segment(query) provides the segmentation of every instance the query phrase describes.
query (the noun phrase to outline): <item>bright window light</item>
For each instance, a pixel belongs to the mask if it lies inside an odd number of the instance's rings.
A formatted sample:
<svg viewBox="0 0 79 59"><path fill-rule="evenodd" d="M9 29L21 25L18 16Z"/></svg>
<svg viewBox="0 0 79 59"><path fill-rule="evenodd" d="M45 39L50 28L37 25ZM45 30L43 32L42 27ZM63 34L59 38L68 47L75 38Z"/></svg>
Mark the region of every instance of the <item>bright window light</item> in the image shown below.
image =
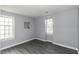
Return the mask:
<svg viewBox="0 0 79 59"><path fill-rule="evenodd" d="M0 39L10 39L14 38L14 17L10 16L8 16L0 15Z"/></svg>
<svg viewBox="0 0 79 59"><path fill-rule="evenodd" d="M51 18L47 19L45 21L45 30L47 34L53 34L53 19Z"/></svg>

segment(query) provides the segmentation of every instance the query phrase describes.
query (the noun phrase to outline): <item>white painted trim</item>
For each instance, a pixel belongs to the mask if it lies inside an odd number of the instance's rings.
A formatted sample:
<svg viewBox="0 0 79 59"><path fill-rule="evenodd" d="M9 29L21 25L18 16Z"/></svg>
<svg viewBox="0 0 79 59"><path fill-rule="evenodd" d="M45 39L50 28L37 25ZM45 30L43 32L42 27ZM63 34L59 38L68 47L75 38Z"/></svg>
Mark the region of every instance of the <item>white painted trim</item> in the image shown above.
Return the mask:
<svg viewBox="0 0 79 59"><path fill-rule="evenodd" d="M44 40L39 38L35 38L39 40L51 42L53 44L54 44L65 47L70 49L77 50L77 51L79 55L79 51L78 48L76 48L65 45L59 43L53 42L49 40L45 40L44 38Z"/></svg>
<svg viewBox="0 0 79 59"><path fill-rule="evenodd" d="M0 50L3 50L8 48L13 47L20 44L27 42L31 40L36 39L43 41L47 41L57 45L62 46L68 48L75 50L77 50L78 54L79 52L78 48L76 48L68 46L61 44L54 42L47 40L43 39L45 40L38 38L31 38L33 39L26 40L22 42L12 45L11 45L7 47L1 48Z"/></svg>
<svg viewBox="0 0 79 59"><path fill-rule="evenodd" d="M42 41L47 41L52 43L52 41L43 39L38 38L34 38Z"/></svg>
<svg viewBox="0 0 79 59"><path fill-rule="evenodd" d="M77 50L78 52L78 48L76 48L65 45L59 43L53 42L53 44L54 44L65 47L70 49Z"/></svg>
<svg viewBox="0 0 79 59"><path fill-rule="evenodd" d="M22 42L20 42L16 44L11 45L6 47L1 48L0 50L3 50L8 48L13 47L20 44L27 42L36 38L31 38L33 39L26 40Z"/></svg>

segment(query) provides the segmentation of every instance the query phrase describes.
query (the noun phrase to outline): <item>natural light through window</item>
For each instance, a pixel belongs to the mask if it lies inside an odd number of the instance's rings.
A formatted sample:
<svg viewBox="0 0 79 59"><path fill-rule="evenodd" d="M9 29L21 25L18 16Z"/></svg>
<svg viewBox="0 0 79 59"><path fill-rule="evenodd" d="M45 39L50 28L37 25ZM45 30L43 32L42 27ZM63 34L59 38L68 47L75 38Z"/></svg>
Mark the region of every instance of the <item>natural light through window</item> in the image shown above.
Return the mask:
<svg viewBox="0 0 79 59"><path fill-rule="evenodd" d="M45 30L47 34L53 34L53 19L51 18L47 19L45 21Z"/></svg>
<svg viewBox="0 0 79 59"><path fill-rule="evenodd" d="M14 38L14 17L10 16L8 16L0 15L0 39L10 39Z"/></svg>

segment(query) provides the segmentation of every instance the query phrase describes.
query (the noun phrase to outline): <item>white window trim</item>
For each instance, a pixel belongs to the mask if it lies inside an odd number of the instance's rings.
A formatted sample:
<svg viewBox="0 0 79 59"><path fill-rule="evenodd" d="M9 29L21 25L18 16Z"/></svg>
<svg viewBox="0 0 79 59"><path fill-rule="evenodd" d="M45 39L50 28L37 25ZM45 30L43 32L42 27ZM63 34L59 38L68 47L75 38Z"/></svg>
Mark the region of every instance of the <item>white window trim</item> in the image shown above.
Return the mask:
<svg viewBox="0 0 79 59"><path fill-rule="evenodd" d="M52 25L53 23L53 18L49 18L47 19L45 19L45 33L49 35L52 35L53 33L53 24L52 27L52 33L48 32L47 31L47 20L50 19L52 19Z"/></svg>
<svg viewBox="0 0 79 59"><path fill-rule="evenodd" d="M15 18L13 16L1 15L0 16L7 17L11 17L13 20L13 31L12 29L13 33L13 38L5 38L7 39L3 38L5 39L0 39L0 41L12 40L15 39Z"/></svg>

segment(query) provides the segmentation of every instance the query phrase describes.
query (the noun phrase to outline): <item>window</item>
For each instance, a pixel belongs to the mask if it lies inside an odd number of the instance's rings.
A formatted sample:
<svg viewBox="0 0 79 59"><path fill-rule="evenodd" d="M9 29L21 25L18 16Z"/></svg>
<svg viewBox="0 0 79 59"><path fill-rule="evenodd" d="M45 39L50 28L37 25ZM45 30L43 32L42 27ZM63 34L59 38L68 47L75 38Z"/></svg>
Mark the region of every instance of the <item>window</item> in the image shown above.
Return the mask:
<svg viewBox="0 0 79 59"><path fill-rule="evenodd" d="M9 39L14 38L14 18L10 16L8 16L0 15L0 39Z"/></svg>
<svg viewBox="0 0 79 59"><path fill-rule="evenodd" d="M51 18L47 19L45 21L45 30L47 34L53 34L53 19Z"/></svg>

